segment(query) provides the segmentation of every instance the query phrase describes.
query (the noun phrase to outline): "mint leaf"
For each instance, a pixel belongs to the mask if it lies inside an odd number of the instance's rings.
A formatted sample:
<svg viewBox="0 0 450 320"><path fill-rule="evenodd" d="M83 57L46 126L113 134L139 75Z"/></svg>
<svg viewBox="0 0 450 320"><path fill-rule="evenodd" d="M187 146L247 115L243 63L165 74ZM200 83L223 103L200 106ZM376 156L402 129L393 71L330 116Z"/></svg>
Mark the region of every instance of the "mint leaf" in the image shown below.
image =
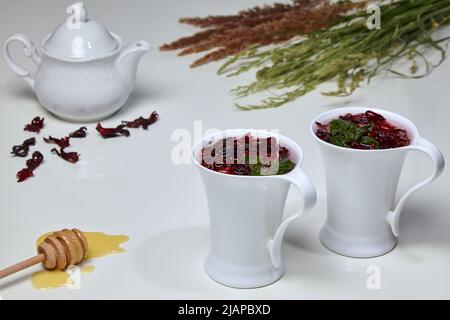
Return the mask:
<svg viewBox="0 0 450 320"><path fill-rule="evenodd" d="M250 165L251 171L251 175L254 176L260 176L261 174L261 164L257 163L259 164L254 164Z"/></svg>
<svg viewBox="0 0 450 320"><path fill-rule="evenodd" d="M377 149L379 148L379 144L377 140L372 137L368 136L363 136L361 139L360 143L363 145L368 146L368 147L373 146Z"/></svg>
<svg viewBox="0 0 450 320"><path fill-rule="evenodd" d="M335 119L330 122L330 135L329 142L335 145L348 148L352 147L352 143L356 142L361 144L370 146L371 145L378 147L378 142L373 138L367 135L373 128L373 124L363 125L365 126L359 126L349 121L341 119Z"/></svg>
<svg viewBox="0 0 450 320"><path fill-rule="evenodd" d="M279 169L277 173L278 175L287 173L291 171L295 166L295 163L287 159L285 160L280 161L279 165Z"/></svg>

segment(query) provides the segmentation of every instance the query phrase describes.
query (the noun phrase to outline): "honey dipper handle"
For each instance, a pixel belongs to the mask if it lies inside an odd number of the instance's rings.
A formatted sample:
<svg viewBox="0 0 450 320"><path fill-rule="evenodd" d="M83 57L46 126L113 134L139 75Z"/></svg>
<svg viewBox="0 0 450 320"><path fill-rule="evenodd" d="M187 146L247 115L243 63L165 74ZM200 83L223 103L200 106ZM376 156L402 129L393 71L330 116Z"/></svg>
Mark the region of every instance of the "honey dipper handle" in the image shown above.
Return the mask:
<svg viewBox="0 0 450 320"><path fill-rule="evenodd" d="M0 279L25 269L32 266L40 263L44 261L45 260L45 256L44 254L40 254L31 258L18 263L2 270L0 270Z"/></svg>

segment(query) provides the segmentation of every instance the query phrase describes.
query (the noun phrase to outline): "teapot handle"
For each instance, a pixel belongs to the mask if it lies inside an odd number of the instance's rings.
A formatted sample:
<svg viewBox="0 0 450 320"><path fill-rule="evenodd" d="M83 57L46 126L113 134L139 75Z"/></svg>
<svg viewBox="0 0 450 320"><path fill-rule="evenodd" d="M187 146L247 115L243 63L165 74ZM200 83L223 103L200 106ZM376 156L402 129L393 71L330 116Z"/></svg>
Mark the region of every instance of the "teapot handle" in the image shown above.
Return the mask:
<svg viewBox="0 0 450 320"><path fill-rule="evenodd" d="M399 224L401 212L406 200L411 194L420 189L426 186L432 182L439 177L443 170L445 166L445 161L441 152L437 148L437 147L427 140L421 137L419 137L415 143L408 150L420 151L428 155L432 160L434 165L434 169L432 175L428 178L412 187L402 196L393 210L389 212L386 219L389 224L394 235L397 237L399 236Z"/></svg>
<svg viewBox="0 0 450 320"><path fill-rule="evenodd" d="M284 235L287 228L292 221L308 213L315 205L317 201L317 196L315 188L311 181L299 167L298 167L289 173L277 176L272 176L275 178L290 181L303 195L304 201L303 209L283 221L278 228L273 238L269 242L269 247L272 263L275 268L279 268L281 265L281 247Z"/></svg>
<svg viewBox="0 0 450 320"><path fill-rule="evenodd" d="M35 80L33 75L28 71L16 64L11 57L9 50L9 45L14 41L18 41L23 43L24 47L23 51L25 56L30 57L36 65L39 65L41 61L41 58L36 49L33 43L26 35L20 34L16 34L11 36L6 39L3 48L3 52L4 58L7 64L11 69L14 72L24 79L30 86L34 89Z"/></svg>

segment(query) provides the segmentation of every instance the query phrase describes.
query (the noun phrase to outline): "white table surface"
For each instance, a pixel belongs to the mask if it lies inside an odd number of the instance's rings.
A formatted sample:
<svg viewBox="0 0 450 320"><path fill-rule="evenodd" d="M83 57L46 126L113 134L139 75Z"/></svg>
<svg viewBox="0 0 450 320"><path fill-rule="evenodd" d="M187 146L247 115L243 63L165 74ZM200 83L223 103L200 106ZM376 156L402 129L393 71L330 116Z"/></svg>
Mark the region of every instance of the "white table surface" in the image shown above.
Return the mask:
<svg viewBox="0 0 450 320"><path fill-rule="evenodd" d="M45 135L61 136L80 126L56 119L43 109L26 83L13 74L2 60L0 70L0 266L6 266L34 254L34 242L38 236L48 231L75 226L83 230L129 235L131 239L124 246L127 252L92 261L97 270L83 277L81 290L59 289L40 291L32 287L29 275L39 267L0 281L0 299L92 299L96 298L195 299L271 299L450 298L450 176L448 170L432 185L412 196L406 204L401 221L401 233L398 248L383 257L360 260L343 257L328 251L319 244L318 234L326 215L325 181L319 151L308 131L309 123L314 116L333 107L350 104L382 108L402 114L415 122L424 136L435 143L448 158L450 154L450 59L429 76L419 80L403 80L386 75L347 98L326 98L318 90L279 109L245 112L237 111L233 105L234 98L228 91L236 85L251 80L251 75L230 79L216 76L217 64L211 64L191 71L188 67L195 57L178 58L175 53L162 53L155 49L141 60L136 90L124 109L103 124L110 125L158 110L161 120L146 131L133 131L132 137L103 141L90 123L88 140L73 141L74 148L82 154L82 160L76 166L60 161L48 152L49 148L39 141L39 148L47 158L33 179L21 184L15 183L15 173L24 165L24 160L9 157L10 148L31 135L22 130L23 125L37 115L46 116L46 126L39 138ZM171 160L171 151L176 143L170 138L175 129L186 129L193 134L195 120L201 120L204 129L249 128L276 129L298 142L305 151L304 169L316 185L319 193L319 202L312 214L295 222L289 227L283 247L286 269L285 277L273 285L255 290L240 290L224 287L209 279L203 271L202 264L208 248L208 215L202 183L193 165L175 165ZM177 24L179 17L232 13L263 1L164 0L140 1L94 0L86 2L90 17L102 22L126 41L146 40L157 46L190 33L195 29ZM25 33L37 43L65 19L65 10L71 1L41 0L0 0L0 40L15 32ZM401 190L427 176L432 168L426 156L411 153L406 162L400 185ZM371 265L379 266L381 273L381 290L371 290L366 287L367 269ZM291 213L300 205L298 193L292 191L288 198L286 213ZM19 57L21 49L18 45L14 52Z"/></svg>

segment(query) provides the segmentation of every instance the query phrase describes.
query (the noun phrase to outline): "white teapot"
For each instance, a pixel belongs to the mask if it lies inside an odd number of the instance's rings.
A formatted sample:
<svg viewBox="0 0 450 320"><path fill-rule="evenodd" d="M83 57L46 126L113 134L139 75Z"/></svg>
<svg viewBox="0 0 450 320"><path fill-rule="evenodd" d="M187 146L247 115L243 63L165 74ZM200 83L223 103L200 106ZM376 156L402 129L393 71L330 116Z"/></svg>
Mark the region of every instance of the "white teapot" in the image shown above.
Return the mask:
<svg viewBox="0 0 450 320"><path fill-rule="evenodd" d="M9 67L29 84L35 92L40 102L53 114L65 120L80 122L89 122L104 119L119 110L127 100L135 85L137 66L142 55L150 50L150 44L144 41L133 42L124 48L120 37L106 29L103 25L87 18L87 13L83 3L75 3L68 8L68 12L72 14L66 22L62 24L52 33L45 37L40 46L40 50L36 49L32 42L26 35L16 34L6 39L3 49L4 58ZM9 50L9 45L14 41L21 41L24 45L24 54L32 59L37 66L36 71L32 73L22 68L12 60Z"/></svg>

